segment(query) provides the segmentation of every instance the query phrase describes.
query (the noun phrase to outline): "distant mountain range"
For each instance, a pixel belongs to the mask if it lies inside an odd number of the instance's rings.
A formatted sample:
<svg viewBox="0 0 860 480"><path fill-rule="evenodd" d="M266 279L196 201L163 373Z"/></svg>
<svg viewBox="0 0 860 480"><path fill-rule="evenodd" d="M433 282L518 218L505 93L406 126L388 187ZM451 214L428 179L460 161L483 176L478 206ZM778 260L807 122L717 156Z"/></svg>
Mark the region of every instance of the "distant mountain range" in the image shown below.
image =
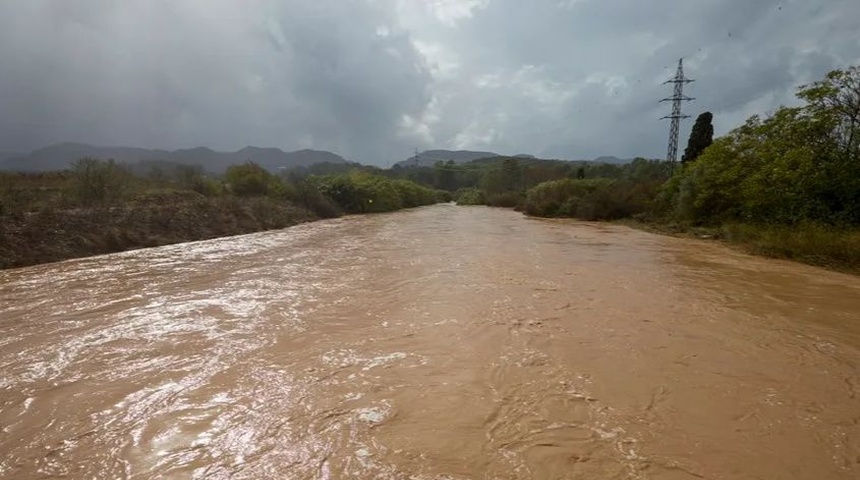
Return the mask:
<svg viewBox="0 0 860 480"><path fill-rule="evenodd" d="M61 143L35 150L28 154L0 152L0 170L32 172L67 169L73 161L85 157L112 159L125 164L148 163L199 165L209 172L222 173L228 166L252 161L271 171L328 163L345 165L351 162L332 152L306 149L290 152L275 148L246 147L235 152L219 152L203 147L170 151L166 150L125 147L102 147L79 143ZM495 152L460 150L427 150L394 165L401 167L432 167L437 161L463 163L503 156ZM623 159L612 156L600 156L589 162L616 164L629 163L633 159ZM533 155L519 154L513 156L522 159L536 159Z"/></svg>
<svg viewBox="0 0 860 480"><path fill-rule="evenodd" d="M18 152L12 152L0 151L0 164L1 164L7 159L22 155Z"/></svg>
<svg viewBox="0 0 860 480"><path fill-rule="evenodd" d="M131 164L142 162L153 161L202 166L206 170L212 172L223 172L230 165L252 161L271 171L312 165L320 163L347 164L343 157L327 151L303 150L288 152L275 148L246 147L235 152L219 152L203 147L171 151L163 150L126 147L101 147L78 143L60 143L22 155L0 153L0 170L23 171L29 172L67 169L73 161L85 157L91 157L103 159L113 159L118 162Z"/></svg>
<svg viewBox="0 0 860 480"><path fill-rule="evenodd" d="M449 150L428 150L411 157L406 160L396 163L395 166L406 167L431 167L438 161L448 162L450 159L456 163L466 163L481 159L488 159L504 156L494 152L459 150L455 151ZM630 163L633 159L624 159L612 156L602 156L586 161L597 163L622 164ZM535 159L535 156L527 154L517 154L512 157L524 159Z"/></svg>
<svg viewBox="0 0 860 480"><path fill-rule="evenodd" d="M635 159L631 158L624 159L612 156L600 156L591 161L595 163L620 164L625 164L630 163Z"/></svg>
<svg viewBox="0 0 860 480"><path fill-rule="evenodd" d="M451 160L457 163L464 163L479 159L497 157L502 156L496 153L490 152L460 150L456 151L446 150L427 150L400 162L396 163L395 166L406 167L431 167L438 161L446 162Z"/></svg>

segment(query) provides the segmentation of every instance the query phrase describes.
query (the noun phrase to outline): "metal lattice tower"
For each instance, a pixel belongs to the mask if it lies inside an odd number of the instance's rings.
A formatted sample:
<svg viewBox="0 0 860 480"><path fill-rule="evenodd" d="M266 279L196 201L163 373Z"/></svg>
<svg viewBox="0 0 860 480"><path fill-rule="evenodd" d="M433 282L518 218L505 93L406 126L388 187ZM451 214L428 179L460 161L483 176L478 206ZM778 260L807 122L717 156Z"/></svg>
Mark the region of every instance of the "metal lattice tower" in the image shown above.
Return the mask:
<svg viewBox="0 0 860 480"><path fill-rule="evenodd" d="M679 59L678 66L675 76L663 83L665 84L674 84L673 96L661 100L661 102L672 101L672 113L660 119L671 119L667 159L670 163L673 171L677 160L680 120L690 117L681 113L681 106L683 101L691 101L695 99L683 95L683 88L685 84L695 81L685 77L683 70L683 59Z"/></svg>

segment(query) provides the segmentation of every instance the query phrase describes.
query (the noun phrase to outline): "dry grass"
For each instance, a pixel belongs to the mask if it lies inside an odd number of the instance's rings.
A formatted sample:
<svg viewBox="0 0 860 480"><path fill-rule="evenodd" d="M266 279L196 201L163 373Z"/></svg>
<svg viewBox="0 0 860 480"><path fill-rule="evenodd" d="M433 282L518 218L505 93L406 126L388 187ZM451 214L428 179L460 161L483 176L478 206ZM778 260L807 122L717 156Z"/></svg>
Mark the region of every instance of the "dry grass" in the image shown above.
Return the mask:
<svg viewBox="0 0 860 480"><path fill-rule="evenodd" d="M790 226L758 225L752 224L728 224L717 227L697 227L676 223L625 219L618 222L626 225L655 233L678 236L713 239L722 241L752 254L773 258L787 259L849 273L860 274L860 228L840 228L814 223L807 223Z"/></svg>
<svg viewBox="0 0 860 480"><path fill-rule="evenodd" d="M752 253L773 258L782 258L848 272L860 273L860 229L841 229L819 224L808 223L792 226L759 226L743 224L723 225L721 238L731 243L739 245Z"/></svg>
<svg viewBox="0 0 860 480"><path fill-rule="evenodd" d="M121 205L96 208L71 208L47 207L31 212L0 213L0 268L13 268L74 258L211 238L282 228L315 219L315 215L286 201L264 198L208 197L188 191L148 193Z"/></svg>

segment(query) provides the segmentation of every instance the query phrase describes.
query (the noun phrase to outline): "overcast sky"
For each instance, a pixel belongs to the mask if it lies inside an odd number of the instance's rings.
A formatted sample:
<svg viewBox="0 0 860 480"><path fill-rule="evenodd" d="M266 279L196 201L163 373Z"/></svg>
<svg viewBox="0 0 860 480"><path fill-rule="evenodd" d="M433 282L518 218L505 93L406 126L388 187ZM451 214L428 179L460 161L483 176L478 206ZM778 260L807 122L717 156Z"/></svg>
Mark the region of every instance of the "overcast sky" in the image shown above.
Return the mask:
<svg viewBox="0 0 860 480"><path fill-rule="evenodd" d="M132 0L0 0L0 151L25 151L63 141L173 149L202 146L231 151L250 145L291 149L328 149L355 161L383 165L409 157L416 148L470 149L574 159L603 155L665 157L668 122L658 120L670 107L657 101L672 92L661 83L673 74L678 58L683 56L688 75L698 80L686 92L697 99L684 107L687 114L713 111L716 133L724 133L750 116L792 102L796 85L817 79L831 69L860 63L860 0ZM682 123L683 144L693 122Z"/></svg>

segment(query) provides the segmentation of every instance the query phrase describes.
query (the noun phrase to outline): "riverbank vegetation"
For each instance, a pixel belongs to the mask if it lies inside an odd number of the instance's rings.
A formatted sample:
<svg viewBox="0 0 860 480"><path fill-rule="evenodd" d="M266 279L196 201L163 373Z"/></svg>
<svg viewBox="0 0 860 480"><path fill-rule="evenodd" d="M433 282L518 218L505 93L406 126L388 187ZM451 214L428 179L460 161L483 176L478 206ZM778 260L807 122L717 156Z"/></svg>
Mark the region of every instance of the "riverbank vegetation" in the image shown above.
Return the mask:
<svg viewBox="0 0 860 480"><path fill-rule="evenodd" d="M377 213L454 200L461 205L484 205L513 208L533 216L577 218L590 221L615 220L666 233L706 236L741 245L751 252L860 272L860 68L833 71L821 80L798 88L799 106L781 108L768 116L754 116L721 138L713 139L713 116L707 111L697 118L680 165L674 168L665 161L640 158L621 164L540 159L526 156L485 158L464 163L441 159L431 167L397 165L388 169L344 163L322 163L274 174L252 162L232 166L222 175L207 175L201 167L153 162L128 165L90 158L77 160L67 171L36 174L0 173L0 268L92 254L283 227L298 222L353 213Z"/></svg>
<svg viewBox="0 0 860 480"><path fill-rule="evenodd" d="M674 170L664 161L637 159L627 165L595 165L582 162L558 162L516 158L490 159L482 164L457 165L438 163L428 181L453 192L457 203L512 207L534 216L577 218L587 220L625 220L629 223L670 233L708 232L701 234L740 245L752 252L845 270L860 271L860 69L853 67L831 72L821 80L798 88L799 107L783 107L766 116L755 115L720 139L713 140L712 116L708 111L698 117L680 166Z"/></svg>
<svg viewBox="0 0 860 480"><path fill-rule="evenodd" d="M251 162L232 166L221 176L207 175L201 167L172 164L124 165L108 160L85 158L75 161L67 171L29 174L0 172L0 268L17 267L90 255L282 228L298 223L350 213L377 213L451 200L449 195L404 179L394 179L363 171L327 172L325 166L318 167L319 175L302 170L277 176Z"/></svg>

